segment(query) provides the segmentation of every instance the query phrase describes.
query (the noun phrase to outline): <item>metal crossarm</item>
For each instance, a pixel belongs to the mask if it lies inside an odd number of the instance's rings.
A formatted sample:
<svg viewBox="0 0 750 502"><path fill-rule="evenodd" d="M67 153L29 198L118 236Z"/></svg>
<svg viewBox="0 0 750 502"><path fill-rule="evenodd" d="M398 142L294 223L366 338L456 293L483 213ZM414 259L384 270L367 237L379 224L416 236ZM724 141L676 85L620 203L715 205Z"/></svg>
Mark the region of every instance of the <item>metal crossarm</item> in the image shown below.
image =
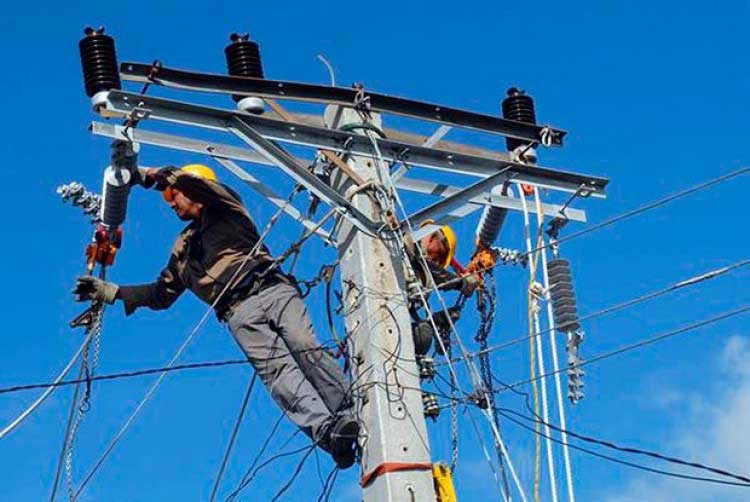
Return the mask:
<svg viewBox="0 0 750 502"><path fill-rule="evenodd" d="M161 85L197 91L255 96L265 98L279 98L326 104L336 104L346 106L354 105L358 95L358 89L326 86L294 82L260 79L193 72L161 67L154 76L153 64L126 62L120 65L120 73L123 80ZM448 125L494 133L534 142L541 142L544 126L519 122L498 117L444 106L376 93L365 92L368 102L368 108L373 111L401 115ZM561 146L565 131L547 127L553 144Z"/></svg>
<svg viewBox="0 0 750 502"><path fill-rule="evenodd" d="M361 135L250 115L245 113L157 98L119 91L109 91L106 104L108 112L123 115L139 113L150 118L226 131L226 124L231 122L237 117L268 139L372 157L377 156L371 140ZM609 179L536 166L431 148L385 139L375 139L385 160L392 162L403 161L416 165L446 171L484 177L492 175L503 169L510 167L513 177L520 182L573 193L584 187L591 196L604 198L604 191Z"/></svg>

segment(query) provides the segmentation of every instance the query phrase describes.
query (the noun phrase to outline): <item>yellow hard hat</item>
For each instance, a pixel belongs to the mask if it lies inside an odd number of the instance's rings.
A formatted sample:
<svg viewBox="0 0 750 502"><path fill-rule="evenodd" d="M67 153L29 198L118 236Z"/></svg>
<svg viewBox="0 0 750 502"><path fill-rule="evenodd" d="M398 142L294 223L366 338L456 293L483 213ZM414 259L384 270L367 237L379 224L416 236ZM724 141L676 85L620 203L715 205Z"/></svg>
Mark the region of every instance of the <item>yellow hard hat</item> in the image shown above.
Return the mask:
<svg viewBox="0 0 750 502"><path fill-rule="evenodd" d="M181 170L182 171L196 177L213 181L217 181L217 177L215 173L212 169L205 165L201 164L189 164L182 167Z"/></svg>
<svg viewBox="0 0 750 502"><path fill-rule="evenodd" d="M441 229L448 243L449 249L444 268L446 268L450 266L455 254L457 246L457 238L455 233L450 226L444 225Z"/></svg>
<svg viewBox="0 0 750 502"><path fill-rule="evenodd" d="M448 251L444 265L443 263L443 268L448 268L451 264L456 252L457 246L457 238L455 233L449 225L443 225L440 229L448 245ZM428 219L420 222L420 227L422 227L437 223L432 219Z"/></svg>

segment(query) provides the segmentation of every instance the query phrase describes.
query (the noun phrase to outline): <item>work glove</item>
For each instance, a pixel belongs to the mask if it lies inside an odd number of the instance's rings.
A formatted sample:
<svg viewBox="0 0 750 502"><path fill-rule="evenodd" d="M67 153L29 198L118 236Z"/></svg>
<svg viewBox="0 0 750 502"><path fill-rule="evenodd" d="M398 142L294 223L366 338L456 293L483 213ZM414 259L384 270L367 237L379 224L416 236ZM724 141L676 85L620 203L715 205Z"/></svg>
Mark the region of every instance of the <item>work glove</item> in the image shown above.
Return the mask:
<svg viewBox="0 0 750 502"><path fill-rule="evenodd" d="M154 181L155 188L160 191L163 191L175 182L176 176L179 171L178 167L171 166L167 166L157 169L153 169L149 170L149 175Z"/></svg>
<svg viewBox="0 0 750 502"><path fill-rule="evenodd" d="M147 189L154 188L159 191L163 191L174 182L174 175L178 169L169 165L168 167L158 168L138 168L134 174L133 183L142 186Z"/></svg>
<svg viewBox="0 0 750 502"><path fill-rule="evenodd" d="M119 290L119 286L113 283L107 282L92 276L80 276L77 280L73 293L76 301L95 301L104 302L108 304L113 304Z"/></svg>
<svg viewBox="0 0 750 502"><path fill-rule="evenodd" d="M474 274L470 274L463 277L461 289L462 294L467 297L471 296L476 289L479 283L477 278Z"/></svg>

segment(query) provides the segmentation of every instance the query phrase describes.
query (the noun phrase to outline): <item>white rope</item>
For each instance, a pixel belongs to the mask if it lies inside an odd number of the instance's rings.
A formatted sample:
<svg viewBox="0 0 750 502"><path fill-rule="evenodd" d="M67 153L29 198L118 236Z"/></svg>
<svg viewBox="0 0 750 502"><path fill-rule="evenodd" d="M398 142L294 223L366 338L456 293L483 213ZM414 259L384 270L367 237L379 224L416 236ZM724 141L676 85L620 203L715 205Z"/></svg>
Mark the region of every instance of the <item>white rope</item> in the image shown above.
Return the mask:
<svg viewBox="0 0 750 502"><path fill-rule="evenodd" d="M59 385L62 380L64 379L89 343L94 332L90 332L86 337L77 351L55 380L42 394L39 398L35 401L11 423L0 432L0 439L2 439L19 425L38 407L44 402Z"/></svg>
<svg viewBox="0 0 750 502"><path fill-rule="evenodd" d="M549 342L552 356L558 411L558 418L561 430L561 438L568 497L569 502L575 502L575 499L567 435L566 418L564 406L564 398L561 385L555 331L555 324L552 307L549 279L547 268L547 254L546 247L542 247L541 251L542 263L543 283L545 294L548 328ZM535 200L537 207L537 215L539 215L540 198L538 188L535 186Z"/></svg>
<svg viewBox="0 0 750 502"><path fill-rule="evenodd" d="M551 432L548 425L549 421L547 393L546 386L546 382L542 381L541 383L542 405L542 410L544 422L548 469L551 493L553 502L557 502L557 492L554 462L551 437ZM537 356L537 363L540 374L545 374L546 370L544 360L542 340L539 334L541 332L538 301L534 301L534 305L528 306L533 310L534 330L535 341ZM530 256L535 248L532 244L531 239L531 227L528 207L522 187L516 184L523 211L524 219L524 230L527 249ZM529 267L531 285L535 284L536 280L535 276L536 272L535 267ZM537 216L540 227L543 223L543 216L540 212ZM537 203L539 202L537 189L535 186L534 190L537 195Z"/></svg>

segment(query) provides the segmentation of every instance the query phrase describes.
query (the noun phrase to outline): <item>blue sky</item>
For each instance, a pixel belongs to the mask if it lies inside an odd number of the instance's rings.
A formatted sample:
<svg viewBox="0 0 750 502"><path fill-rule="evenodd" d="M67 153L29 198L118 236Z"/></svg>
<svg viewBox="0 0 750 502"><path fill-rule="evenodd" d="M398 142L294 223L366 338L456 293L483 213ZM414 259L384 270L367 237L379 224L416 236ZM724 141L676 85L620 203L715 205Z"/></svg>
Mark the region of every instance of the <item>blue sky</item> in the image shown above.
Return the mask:
<svg viewBox="0 0 750 502"><path fill-rule="evenodd" d="M0 50L6 69L0 82L5 190L0 203L7 235L0 256L6 266L0 312L5 320L0 366L0 386L52 379L78 346L81 335L66 325L81 309L68 294L76 275L83 271L82 253L91 229L78 211L60 203L53 189L73 179L96 189L109 156L107 140L90 136L86 127L94 118L83 90L77 45L85 24L105 25L116 38L120 60L149 61L158 58L169 66L224 72L223 45L232 31L249 31L261 44L268 78L326 83L328 74L314 55L321 52L331 60L343 85L358 81L375 90L496 114L507 86L521 86L536 98L539 119L570 131L564 149L540 151L540 164L610 176L609 199L584 202L593 222L747 164L748 64L745 33L749 3L729 1L714 9L701 2L536 2L526 5L495 2L355 3L348 2L216 3L135 1L124 3L79 2L72 4L30 2L8 5L0 22ZM588 368L586 398L578 407L567 407L569 427L579 432L748 473L750 391L748 318L740 317ZM747 176L566 244L562 252L573 264L580 310L585 313L747 257L745 192L750 188ZM82 500L203 500L208 496L249 375L248 368L231 368L171 375L87 489ZM747 269L634 309L586 323L585 355L593 355L748 303ZM107 311L100 369L109 372L163 365L197 321L204 307L188 294L171 311L141 312L126 320L119 305ZM0 500L38 500L49 495L71 390L61 390L0 445L0 468L5 474ZM571 452L578 500L742 500L748 491L667 480ZM123 249L109 277L121 283L147 282L157 275L181 226L155 194L132 193ZM75 474L80 479L151 383L150 377L97 384L76 450ZM279 412L264 392L255 393L223 486L230 488L240 478ZM491 343L525 334L525 271L504 268L497 273L501 308ZM461 426L461 458L456 481L461 501L484 500L494 485L466 417ZM212 318L183 359L197 361L240 357L229 334ZM294 459L273 464L244 494L247 500L268 500L285 481L296 464ZM534 438L512 424L504 424L505 436L529 492ZM500 378L513 382L527 376L527 349L524 344L492 355ZM286 499L314 500L321 489L314 461L309 462ZM0 424L8 423L36 397L34 391L0 396ZM300 259L297 274L309 278L334 252L312 242ZM447 412L429 429L435 460L449 457ZM270 234L271 249L278 253L300 232L296 224L286 219ZM183 163L196 158L145 147L141 159L144 164ZM331 500L357 500L356 471L341 474ZM503 245L522 247L522 220L515 213L503 229ZM273 212L269 205L235 182L262 226ZM460 258L467 260L477 217L458 224ZM502 150L502 139L456 132L448 138ZM308 298L321 338L327 338L321 291ZM269 168L253 167L253 172L284 194L289 182ZM231 108L227 97L153 92ZM477 322L468 316L458 326L469 346ZM502 394L502 405L522 411L521 399ZM295 430L284 422L275 448ZM409 127L413 124L386 118L386 125ZM321 456L321 467L327 474L331 463ZM409 198L406 203L415 207L425 199Z"/></svg>

